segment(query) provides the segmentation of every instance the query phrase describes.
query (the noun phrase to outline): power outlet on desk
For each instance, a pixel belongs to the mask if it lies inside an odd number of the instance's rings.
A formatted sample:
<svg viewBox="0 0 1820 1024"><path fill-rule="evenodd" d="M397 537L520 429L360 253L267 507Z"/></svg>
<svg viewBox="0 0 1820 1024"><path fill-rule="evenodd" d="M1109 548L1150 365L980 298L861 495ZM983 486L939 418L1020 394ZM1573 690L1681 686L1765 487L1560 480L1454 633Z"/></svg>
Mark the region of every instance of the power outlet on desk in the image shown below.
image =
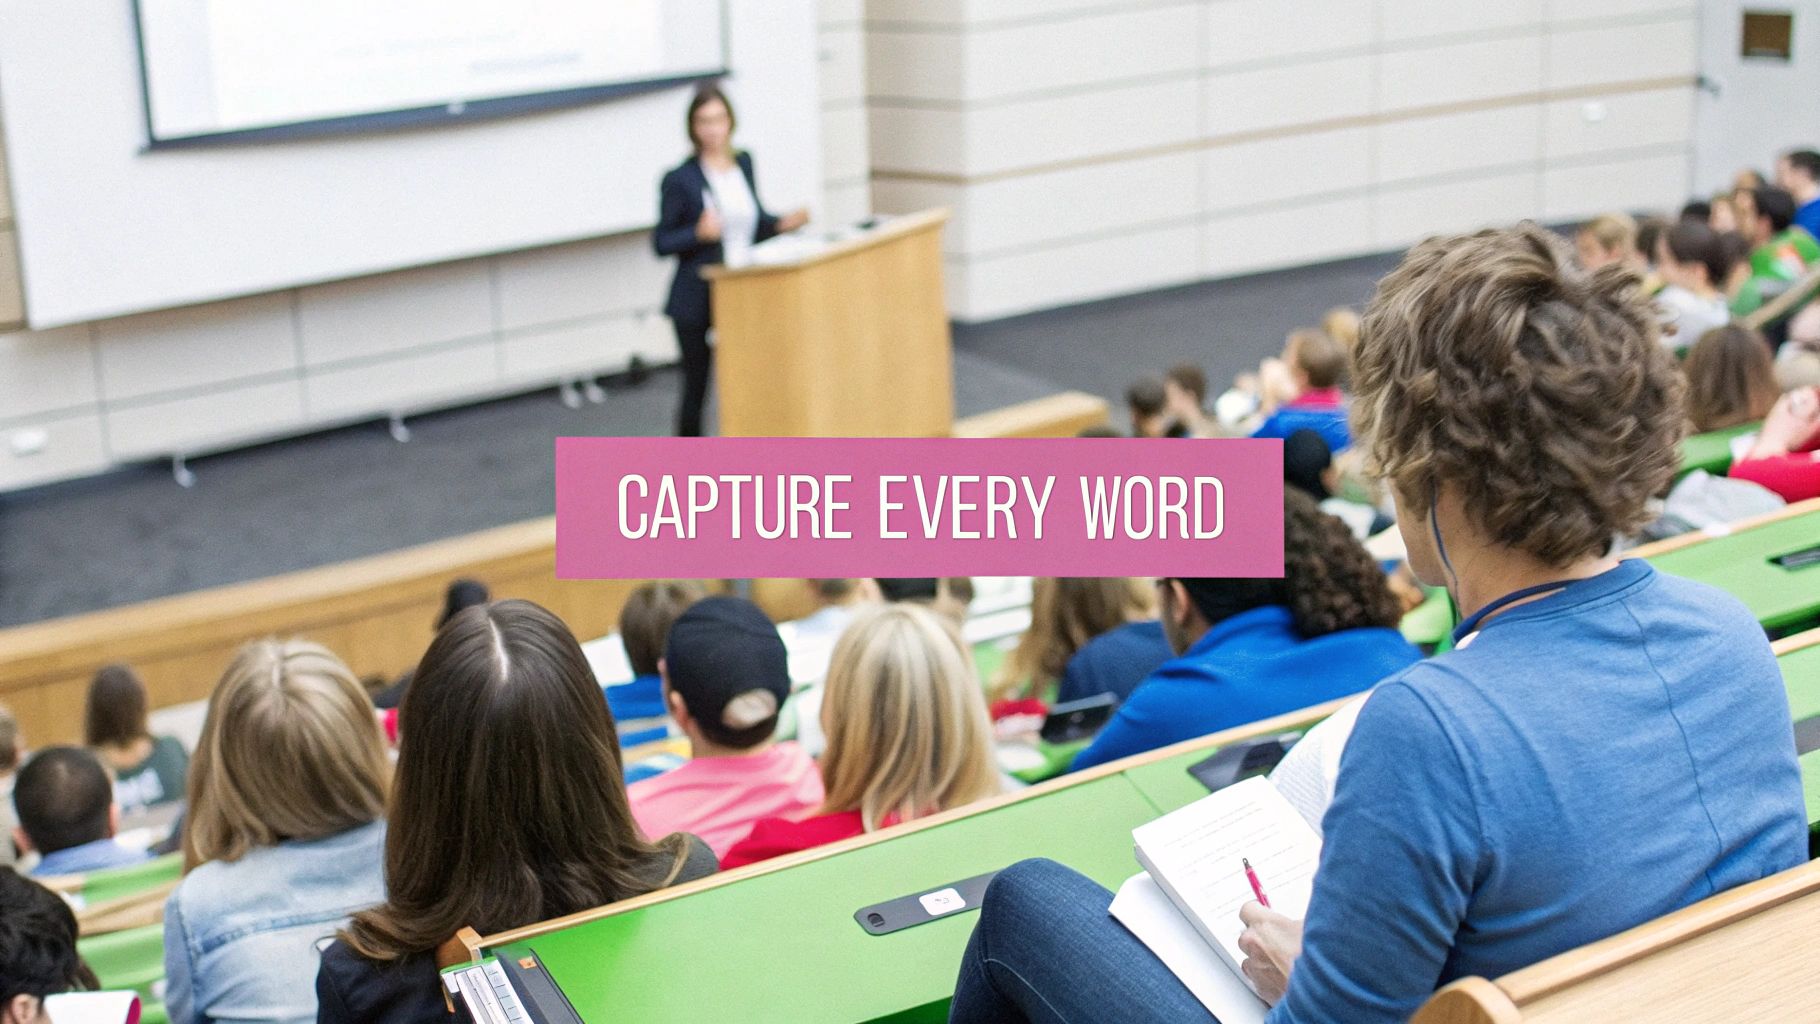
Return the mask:
<svg viewBox="0 0 1820 1024"><path fill-rule="evenodd" d="M25 457L41 454L49 443L49 433L41 428L26 428L12 432L8 439L10 451L16 457Z"/></svg>

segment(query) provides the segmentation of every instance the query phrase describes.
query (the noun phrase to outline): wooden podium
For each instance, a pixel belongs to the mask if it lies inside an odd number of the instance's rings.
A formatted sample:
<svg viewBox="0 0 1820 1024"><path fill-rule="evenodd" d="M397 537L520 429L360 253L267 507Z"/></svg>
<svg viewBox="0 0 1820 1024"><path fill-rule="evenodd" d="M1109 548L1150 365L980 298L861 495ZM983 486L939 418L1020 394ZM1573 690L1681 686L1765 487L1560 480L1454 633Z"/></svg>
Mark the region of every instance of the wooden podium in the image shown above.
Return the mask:
<svg viewBox="0 0 1820 1024"><path fill-rule="evenodd" d="M715 377L719 395L719 433L724 436L949 436L954 422L951 334L944 296L940 236L948 211L932 210L891 219L854 238L835 242L787 263L708 268L717 335Z"/></svg>

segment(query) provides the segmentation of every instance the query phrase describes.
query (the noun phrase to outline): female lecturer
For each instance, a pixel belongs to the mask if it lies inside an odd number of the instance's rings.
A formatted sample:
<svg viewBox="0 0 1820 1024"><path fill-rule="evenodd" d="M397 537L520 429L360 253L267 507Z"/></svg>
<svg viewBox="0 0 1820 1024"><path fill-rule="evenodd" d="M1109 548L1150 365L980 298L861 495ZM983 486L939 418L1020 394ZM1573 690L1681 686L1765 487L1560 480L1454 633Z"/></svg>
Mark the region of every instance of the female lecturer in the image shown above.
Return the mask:
<svg viewBox="0 0 1820 1024"><path fill-rule="evenodd" d="M687 129L695 154L665 175L660 188L660 218L652 239L657 254L679 258L665 310L674 325L681 354L684 384L676 431L679 436L701 436L702 413L713 358L706 338L712 322L708 283L700 275L705 266L725 262L740 264L755 243L801 227L809 217L801 208L779 217L769 214L758 201L751 155L731 147L735 118L725 95L712 85L698 91L688 107Z"/></svg>

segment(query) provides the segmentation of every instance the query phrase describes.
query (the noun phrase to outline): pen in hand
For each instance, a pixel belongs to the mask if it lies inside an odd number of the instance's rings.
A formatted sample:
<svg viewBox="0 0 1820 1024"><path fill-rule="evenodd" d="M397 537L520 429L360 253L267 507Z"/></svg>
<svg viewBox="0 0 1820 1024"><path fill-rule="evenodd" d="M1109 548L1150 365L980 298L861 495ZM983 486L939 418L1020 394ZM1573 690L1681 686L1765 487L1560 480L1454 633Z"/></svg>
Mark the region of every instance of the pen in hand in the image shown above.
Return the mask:
<svg viewBox="0 0 1820 1024"><path fill-rule="evenodd" d="M1245 875L1258 902L1265 908L1270 908L1271 904L1262 887L1258 877L1247 858L1242 858L1242 863Z"/></svg>

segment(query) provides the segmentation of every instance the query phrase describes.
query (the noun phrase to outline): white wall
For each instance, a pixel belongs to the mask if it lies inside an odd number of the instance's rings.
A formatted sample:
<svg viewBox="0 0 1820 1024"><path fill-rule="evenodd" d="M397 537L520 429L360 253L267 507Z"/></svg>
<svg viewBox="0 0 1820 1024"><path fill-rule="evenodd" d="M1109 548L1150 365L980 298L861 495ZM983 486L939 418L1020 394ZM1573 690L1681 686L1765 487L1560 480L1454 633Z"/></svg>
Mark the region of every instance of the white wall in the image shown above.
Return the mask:
<svg viewBox="0 0 1820 1024"><path fill-rule="evenodd" d="M1402 247L1425 235L1529 217L1563 221L1607 209L1678 205L1688 193L1697 12L1692 0L1508 0L1497 5L1440 0L954 0L870 0L867 57L874 195L879 210L899 212L941 203L957 213L946 238L950 301L957 318L977 320L1175 284Z"/></svg>
<svg viewBox="0 0 1820 1024"><path fill-rule="evenodd" d="M674 360L674 342L661 308L672 267L650 253L648 233L640 231L40 331L0 329L0 491L85 475L134 460L207 451L390 414L442 407L620 368L635 354L660 363ZM818 0L732 0L729 7L734 77L728 88L742 111L740 142L758 156L761 193L776 208L805 204L824 217L836 207L863 212L865 167L844 156L848 187L824 197L824 119L832 126L836 114L822 109L823 50L828 48ZM0 191L0 326L21 317L7 308L17 293L4 189ZM685 153L682 94L671 119L677 160ZM646 199L655 214L656 180Z"/></svg>

